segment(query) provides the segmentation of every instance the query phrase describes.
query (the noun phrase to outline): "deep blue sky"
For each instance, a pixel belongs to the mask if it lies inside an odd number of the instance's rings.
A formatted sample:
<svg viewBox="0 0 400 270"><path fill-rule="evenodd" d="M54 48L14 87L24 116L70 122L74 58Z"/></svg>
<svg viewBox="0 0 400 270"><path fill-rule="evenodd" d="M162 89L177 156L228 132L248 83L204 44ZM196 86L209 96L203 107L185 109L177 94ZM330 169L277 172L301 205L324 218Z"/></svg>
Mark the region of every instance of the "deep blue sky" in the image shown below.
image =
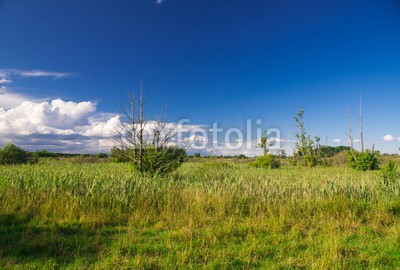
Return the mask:
<svg viewBox="0 0 400 270"><path fill-rule="evenodd" d="M20 79L11 86L13 91L35 97L59 98L76 101L98 101L98 112L119 112L118 102L123 101L127 92L138 88L139 79L143 77L144 91L152 96L150 110L154 110L167 103L169 120L177 121L181 118L189 118L195 124L210 124L217 120L224 126L242 126L248 118L262 118L265 127L279 127L286 135L294 129L293 117L300 105L304 106L307 125L313 134L329 138L329 143L338 138L342 139L342 144L348 144L342 130L347 128L347 111L352 109L356 123L359 97L362 92L364 101L365 133L367 146L374 141L384 151L396 150L400 146L398 141L385 142L382 137L387 134L400 137L400 128L398 124L400 93L400 1L392 0L373 1L339 0L328 1L312 0L283 0L279 1L259 0L245 1L167 0L159 4L149 0L90 1L52 0L0 0L0 68L27 70L36 69L75 73L76 77L53 80L42 78ZM354 133L358 132L355 122Z"/></svg>

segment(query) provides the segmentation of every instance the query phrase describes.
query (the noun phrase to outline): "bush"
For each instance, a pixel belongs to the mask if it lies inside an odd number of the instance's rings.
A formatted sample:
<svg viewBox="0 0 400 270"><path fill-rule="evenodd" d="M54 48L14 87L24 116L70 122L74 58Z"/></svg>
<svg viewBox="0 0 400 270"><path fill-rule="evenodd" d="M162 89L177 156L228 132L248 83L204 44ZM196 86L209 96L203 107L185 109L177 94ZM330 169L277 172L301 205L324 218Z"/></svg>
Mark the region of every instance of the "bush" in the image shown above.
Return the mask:
<svg viewBox="0 0 400 270"><path fill-rule="evenodd" d="M142 168L143 172L148 173L151 175L164 175L172 172L182 165L186 158L186 153L184 149L176 147L168 147L161 149L157 149L151 146L150 146L145 149L145 154L142 161ZM139 163L134 162L135 168Z"/></svg>
<svg viewBox="0 0 400 270"><path fill-rule="evenodd" d="M314 167L318 164L318 160L317 156L309 154L305 155L304 158L305 166L310 167Z"/></svg>
<svg viewBox="0 0 400 270"><path fill-rule="evenodd" d="M0 149L0 164L5 165L25 164L29 163L30 164L37 163L38 161L38 155L37 153L33 154L22 149L13 144L7 144L2 148L4 149Z"/></svg>
<svg viewBox="0 0 400 270"><path fill-rule="evenodd" d="M139 160L139 150L138 148L135 156L135 149L122 149L115 147L111 148L110 160L117 163L122 162L132 162L135 170L139 170L139 166L141 165L143 173L147 173L151 175L156 175L154 174L162 175L167 174L173 171L179 167L185 160L187 156L185 150L181 148L173 147L155 148L154 146L148 145L142 151L142 161Z"/></svg>
<svg viewBox="0 0 400 270"><path fill-rule="evenodd" d="M355 151L353 151L353 153L349 151L348 154L349 166L357 170L363 171L374 170L378 170L380 162L378 158L379 157L379 153L374 153L368 150L366 152L362 153Z"/></svg>
<svg viewBox="0 0 400 270"><path fill-rule="evenodd" d="M280 161L275 158L276 157L270 154L268 154L266 155L257 157L256 160L256 161L249 163L249 165L254 167L261 168L268 168L272 169L279 168L281 164Z"/></svg>
<svg viewBox="0 0 400 270"><path fill-rule="evenodd" d="M398 181L400 177L400 174L399 169L395 162L391 160L390 159L382 169L381 173L383 180L384 184L387 186L390 184L392 184Z"/></svg>

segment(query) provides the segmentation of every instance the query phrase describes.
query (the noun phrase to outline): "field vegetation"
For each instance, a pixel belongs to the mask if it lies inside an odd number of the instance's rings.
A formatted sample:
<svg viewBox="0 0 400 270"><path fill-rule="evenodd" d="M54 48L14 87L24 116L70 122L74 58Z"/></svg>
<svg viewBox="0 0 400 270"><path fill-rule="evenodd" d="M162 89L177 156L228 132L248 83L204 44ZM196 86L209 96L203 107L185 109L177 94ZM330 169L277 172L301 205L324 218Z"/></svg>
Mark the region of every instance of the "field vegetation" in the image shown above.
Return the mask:
<svg viewBox="0 0 400 270"><path fill-rule="evenodd" d="M252 269L256 268L273 269L301 268L306 269L338 269L393 268L400 267L400 186L396 162L381 171L357 171L347 166L331 167L312 167L292 166L287 161L278 169L267 169L249 165L247 160L193 158L172 173L164 176L137 174L129 163L86 163L78 159L44 159L33 165L0 165L0 267L19 269L83 269L87 268L102 269Z"/></svg>

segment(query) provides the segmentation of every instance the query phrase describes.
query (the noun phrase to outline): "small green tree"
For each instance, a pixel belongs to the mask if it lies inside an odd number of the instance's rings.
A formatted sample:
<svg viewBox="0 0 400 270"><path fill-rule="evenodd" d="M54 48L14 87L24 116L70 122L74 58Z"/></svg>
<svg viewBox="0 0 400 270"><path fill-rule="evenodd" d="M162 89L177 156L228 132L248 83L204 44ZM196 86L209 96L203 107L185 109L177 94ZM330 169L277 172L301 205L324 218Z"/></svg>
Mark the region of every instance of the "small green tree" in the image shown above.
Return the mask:
<svg viewBox="0 0 400 270"><path fill-rule="evenodd" d="M297 141L295 144L295 149L294 153L293 164L297 164L299 163L305 166L310 166L308 167L316 166L318 162L318 158L317 153L319 152L319 148L320 138L316 136L317 147L314 147L314 142L311 138L310 133L305 131L304 118L303 119L304 112L303 107L300 107L299 111L295 117L294 115L294 119L296 123L297 131L296 135Z"/></svg>
<svg viewBox="0 0 400 270"><path fill-rule="evenodd" d="M268 140L267 131L264 131L264 133L259 144L258 145L259 148L263 149L263 153L265 157L269 152L269 148L271 145L272 144L268 142Z"/></svg>
<svg viewBox="0 0 400 270"><path fill-rule="evenodd" d="M305 156L307 152L307 133L305 130L303 117L304 113L303 107L300 107L299 111L295 117L294 115L294 119L296 123L297 130L298 130L296 134L297 141L295 145L296 153L299 156Z"/></svg>

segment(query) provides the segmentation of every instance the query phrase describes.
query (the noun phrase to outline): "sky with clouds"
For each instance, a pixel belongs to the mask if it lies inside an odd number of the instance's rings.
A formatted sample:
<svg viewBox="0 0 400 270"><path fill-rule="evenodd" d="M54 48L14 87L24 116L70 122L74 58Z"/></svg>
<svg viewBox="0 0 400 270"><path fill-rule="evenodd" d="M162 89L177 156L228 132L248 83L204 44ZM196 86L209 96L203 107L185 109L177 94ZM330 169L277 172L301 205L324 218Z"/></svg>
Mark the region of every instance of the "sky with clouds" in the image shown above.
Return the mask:
<svg viewBox="0 0 400 270"><path fill-rule="evenodd" d="M255 148L258 130L275 128L280 130L280 144L289 153L293 146L295 127L293 117L301 106L305 107L305 124L313 136L320 136L322 144L337 145L349 145L345 134L348 124L347 112L352 112L356 147L358 147L358 116L359 96L363 95L364 127L365 144L385 152L397 153L400 146L400 129L398 125L400 92L400 2L393 0L378 1L350 0L319 1L315 0L295 1L291 0L273 1L265 0L243 1L126 0L110 1L0 0L0 145L11 142L29 150L45 149L50 151L95 153L106 152L113 144L113 131L120 121L124 121L119 104L126 102L126 93L137 90L142 79L145 93L151 99L146 108L149 115L156 115L165 105L170 123L176 124L182 119L189 119L183 143L202 144L206 135L208 139L204 152L220 154L235 154L258 155L261 150ZM210 130L215 122L225 131L214 136ZM225 132L230 129L240 130L245 136L240 137L233 131L227 139ZM226 140L242 146L228 150ZM249 120L253 123L249 133L247 124Z"/></svg>

